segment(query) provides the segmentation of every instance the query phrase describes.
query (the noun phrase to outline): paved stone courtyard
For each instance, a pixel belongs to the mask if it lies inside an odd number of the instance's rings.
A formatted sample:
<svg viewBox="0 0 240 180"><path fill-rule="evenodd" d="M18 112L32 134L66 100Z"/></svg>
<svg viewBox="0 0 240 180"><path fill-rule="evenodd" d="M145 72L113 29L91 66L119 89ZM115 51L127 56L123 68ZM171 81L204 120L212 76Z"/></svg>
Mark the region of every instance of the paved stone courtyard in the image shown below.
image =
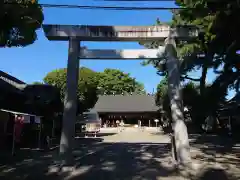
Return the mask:
<svg viewBox="0 0 240 180"><path fill-rule="evenodd" d="M176 170L171 163L171 159L169 137L155 128L147 129L143 131L137 128L125 128L121 133L116 129L103 129L97 138L76 138L76 147L74 151L74 155L76 163L72 172L58 172L58 168L56 168L57 150L49 152L30 152L24 157L17 159L13 159L0 165L0 180L40 180L44 179L63 180L63 179L70 180L86 179L87 180L99 179L110 180L126 180L130 179L137 180L162 180L185 179L180 177ZM223 146L223 139L215 145L212 141L217 142L217 137L212 137L204 138L198 135L191 135L191 151L194 163L199 164L199 168L198 172L200 177L197 179L212 179L218 175L220 180L235 179L240 179L240 165L239 148L238 143L228 147ZM207 170L202 176L199 172L203 170ZM227 139L224 140L226 145Z"/></svg>

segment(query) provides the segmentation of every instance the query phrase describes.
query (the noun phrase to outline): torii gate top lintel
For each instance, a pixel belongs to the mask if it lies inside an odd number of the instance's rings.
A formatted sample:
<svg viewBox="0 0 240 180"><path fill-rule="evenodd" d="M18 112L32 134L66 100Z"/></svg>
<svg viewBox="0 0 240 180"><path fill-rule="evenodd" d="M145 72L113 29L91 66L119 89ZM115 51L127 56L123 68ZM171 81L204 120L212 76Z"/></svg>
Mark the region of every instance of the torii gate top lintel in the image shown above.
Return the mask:
<svg viewBox="0 0 240 180"><path fill-rule="evenodd" d="M164 41L166 37L168 37L170 32L172 32L172 36L181 39L185 39L187 40L198 37L198 29L191 26L190 27L186 26L173 28L169 28L171 27L166 25L148 26L103 26L81 25L56 25L44 24L43 27L46 37L50 40L67 41L72 38L78 39L80 41L138 41L143 40L148 41L153 40Z"/></svg>

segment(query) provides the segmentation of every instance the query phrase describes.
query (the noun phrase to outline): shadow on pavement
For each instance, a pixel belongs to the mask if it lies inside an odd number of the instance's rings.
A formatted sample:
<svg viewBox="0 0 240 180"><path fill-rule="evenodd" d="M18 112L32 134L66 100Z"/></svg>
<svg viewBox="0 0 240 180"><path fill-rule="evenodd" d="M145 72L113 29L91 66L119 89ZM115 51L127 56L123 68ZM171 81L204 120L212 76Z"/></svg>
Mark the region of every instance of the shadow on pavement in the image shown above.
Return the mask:
<svg viewBox="0 0 240 180"><path fill-rule="evenodd" d="M225 171L221 169L213 168L209 168L205 170L204 169L201 173L200 172L198 177L194 178L194 180L214 180L212 179L221 180L237 180L237 178L233 176L230 174L229 174Z"/></svg>
<svg viewBox="0 0 240 180"><path fill-rule="evenodd" d="M95 135L98 137L112 136L118 133L101 132L100 132ZM85 138L85 135L87 134L83 133L78 133L78 138ZM91 137L94 137L94 134L90 134L87 136Z"/></svg>
<svg viewBox="0 0 240 180"><path fill-rule="evenodd" d="M112 136L116 134L118 133L101 133L101 132L97 134L97 137Z"/></svg>
<svg viewBox="0 0 240 180"><path fill-rule="evenodd" d="M156 179L157 176L162 176L166 177L174 174L174 170L171 166L167 167L163 166L164 162L161 162L160 159L166 158L166 163L169 156L169 149L167 144L136 143L108 143L94 144L93 142L92 146L85 144L86 150L93 152L97 150L98 152L88 156L83 156L87 152L83 153L84 145L82 145L75 149L76 167L76 171L77 175L68 178L69 180L86 179L124 179ZM51 167L56 166L53 152L48 154L39 154L39 156L31 159L23 159L22 161L15 164L7 164L0 167L0 180L39 180L46 179L62 180L70 174L55 172L48 172ZM79 151L79 153L76 157L77 151ZM81 155L83 158L78 159Z"/></svg>
<svg viewBox="0 0 240 180"><path fill-rule="evenodd" d="M98 143L98 141L91 141L93 139L88 139L90 141L84 140L86 141L76 140L77 145L74 151L75 163L75 170L73 174L63 172L51 171L56 164L55 160L57 153L56 151L40 154L37 156L30 158L22 159L22 161L14 164L5 164L0 167L0 179L3 180L60 180L91 180L97 179L102 180L155 180L159 179L174 180L178 180L178 174L175 168L170 164L170 147L168 143ZM235 180L235 179L222 170L209 168L201 172L199 176L194 179L199 180L209 180L218 177L219 180L226 180L230 179ZM92 155L84 156L89 153Z"/></svg>
<svg viewBox="0 0 240 180"><path fill-rule="evenodd" d="M139 179L146 179L153 180L158 178L156 177L161 177L176 176L176 172L174 168L169 164L169 152L170 150L168 144L150 143L118 143L112 145L106 149L92 156L87 157L81 160L76 168L78 172L82 169L86 169L83 173L83 171L79 174L70 178L70 180L87 179L104 179L108 180L113 179L122 179L126 180Z"/></svg>
<svg viewBox="0 0 240 180"><path fill-rule="evenodd" d="M53 150L44 150L28 149L24 149L16 150L16 152L14 156L11 155L11 151L4 152L0 151L0 171L2 166L11 166L18 163L28 162L37 161L41 161L47 159L54 158L56 157L58 153L59 147L57 147ZM83 147L93 146L94 145L98 143L100 143L104 140L101 138L77 138L75 139L76 145L76 149L83 149Z"/></svg>
<svg viewBox="0 0 240 180"><path fill-rule="evenodd" d="M193 145L203 149L201 150L204 150L203 146L206 145L208 146L208 149L214 149L216 152L224 154L235 150L236 148L240 148L240 141L232 138L230 137L225 137L217 135L209 134L191 134L190 137L192 145Z"/></svg>
<svg viewBox="0 0 240 180"><path fill-rule="evenodd" d="M192 134L191 136L190 134L191 143L191 147L198 149L199 149L200 153L199 153L194 157L203 161L212 162L217 162L222 164L223 165L228 166L230 165L237 166L237 168L240 168L240 144L231 138L229 137L223 137L215 135L206 135Z"/></svg>

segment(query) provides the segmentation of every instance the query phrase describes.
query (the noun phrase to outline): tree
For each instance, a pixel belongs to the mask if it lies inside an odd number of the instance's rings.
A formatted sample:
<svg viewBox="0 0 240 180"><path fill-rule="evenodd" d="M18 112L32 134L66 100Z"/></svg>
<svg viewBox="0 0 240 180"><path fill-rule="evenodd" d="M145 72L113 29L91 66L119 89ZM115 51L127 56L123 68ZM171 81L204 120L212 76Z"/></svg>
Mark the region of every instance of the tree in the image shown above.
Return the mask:
<svg viewBox="0 0 240 180"><path fill-rule="evenodd" d="M44 19L42 9L37 0L5 0L0 2L0 21L2 24L0 28L0 47L26 46L27 45L32 44L37 38L36 30L40 28Z"/></svg>
<svg viewBox="0 0 240 180"><path fill-rule="evenodd" d="M125 73L119 70L115 69L110 69L106 68L103 72L98 73L98 85L99 93L102 94L110 95L115 94L126 94L133 93L140 94L144 94L147 92L145 92L143 84L140 83L135 80L135 78L130 77L130 75L129 73Z"/></svg>
<svg viewBox="0 0 240 180"><path fill-rule="evenodd" d="M155 97L155 99L156 105L161 106L163 105L163 101L165 96L167 95L168 89L168 83L167 78L165 75L163 78L157 86L157 91Z"/></svg>
<svg viewBox="0 0 240 180"><path fill-rule="evenodd" d="M199 40L192 42L178 41L177 49L182 78L187 79L195 80L200 82L200 99L203 110L199 118L203 120L207 115L215 113L219 103L225 97L227 89L232 86L239 87L239 72L238 63L240 57L236 55L236 49L240 46L239 37L239 26L239 4L235 1L223 1L193 0L187 1L177 0L175 3L183 9L174 12L173 21L171 22L171 26L187 25L190 26L197 26L204 33L200 33ZM213 68L218 75L214 83L209 87L206 86L206 77L208 68ZM202 74L199 80L188 77L188 72L195 70L197 68L202 68ZM165 70L161 68L160 63L164 57L156 61L147 61L147 64L153 64L157 69L165 74ZM163 44L163 42L150 42L150 48L152 48ZM211 96L211 105L205 106L209 101ZM148 44L141 43L146 46L149 46L149 42ZM232 22L236 23L233 27ZM217 91L217 93L213 92Z"/></svg>
<svg viewBox="0 0 240 180"><path fill-rule="evenodd" d="M199 91L199 87L192 82L190 81L183 86L181 90L182 92L183 106L188 108L192 120L194 121L195 119L194 117L197 115L196 112L199 111L199 107L200 107L199 103L200 103L199 99L200 99ZM171 119L172 119L171 114L170 103L168 95L168 82L167 77L164 77L160 82L157 87L157 92L155 96L156 105L159 106L163 114L167 117L166 122L163 123L166 124L170 125Z"/></svg>
<svg viewBox="0 0 240 180"><path fill-rule="evenodd" d="M33 85L40 85L44 84L44 83L36 81L31 84Z"/></svg>
<svg viewBox="0 0 240 180"><path fill-rule="evenodd" d="M189 79L200 83L200 95L202 96L201 100L207 100L209 96L206 84L206 77L209 68L213 68L219 79L224 79L222 76L230 75L238 77L239 73L237 65L239 61L240 56L236 55L236 51L239 46L239 30L238 26L233 26L231 22L235 19L238 24L239 14L237 10L239 6L235 1L218 1L212 2L206 0L202 1L197 0L185 1L177 0L175 3L183 9L178 10L173 13L173 20L169 24L174 27L181 25L196 26L203 32L200 34L199 39L193 42L178 41L177 48L181 66L181 76L183 80ZM229 87L238 89L240 80L237 78L233 79L229 78L223 84L217 83L212 88L214 90L226 88L219 93L218 92L218 97L216 97L214 102L216 107L219 98L219 101L224 96L226 91ZM208 114L206 113L215 113L206 110L204 104L207 102L202 102L202 113L200 113L198 117L199 121L203 121ZM197 68L202 70L200 78L195 78L189 77L189 72L196 70ZM159 64L160 60L156 61L148 61L144 64L152 64L161 71ZM151 42L150 47L161 45L161 42ZM157 20L157 24L161 24L161 22ZM227 69L233 69L231 70L225 70ZM218 84L218 88L215 87ZM214 111L213 107L212 111Z"/></svg>
<svg viewBox="0 0 240 180"><path fill-rule="evenodd" d="M201 35L202 43L200 42L182 46L183 47L195 47L199 46L199 50L194 52L193 50L187 51L190 54L202 54L203 59L204 61L197 61L197 58L191 58L190 60L194 66L199 62L202 68L202 74L200 78L200 90L202 111L198 116L199 122L207 116L216 114L217 109L220 103L224 101L228 88L234 88L238 92L240 80L239 78L240 73L238 65L239 65L240 57L236 52L240 46L239 26L240 24L238 20L240 16L239 9L240 5L235 1L206 1L208 0L201 1L197 0L191 1L183 1L177 0L176 4L183 8L174 14L173 24L177 25L182 24L195 25L201 29L204 33ZM216 79L210 87L207 87L205 81L208 68L213 68L217 76Z"/></svg>
<svg viewBox="0 0 240 180"><path fill-rule="evenodd" d="M24 93L26 97L25 104L27 109L29 113L38 115L46 117L50 117L54 115L56 113L62 112L63 105L61 101L59 89L53 86L44 84L34 84L32 85L27 85L24 89Z"/></svg>
<svg viewBox="0 0 240 180"><path fill-rule="evenodd" d="M87 68L83 67L81 67L79 71L79 77L77 94L78 98L78 113L80 113L86 111L94 106L98 98L97 97L97 87L98 83L95 72ZM47 85L48 84L55 86L60 89L61 97L62 101L64 101L65 92L66 88L66 79L67 71L64 67L64 69L58 69L53 71L49 73L45 76L44 81Z"/></svg>

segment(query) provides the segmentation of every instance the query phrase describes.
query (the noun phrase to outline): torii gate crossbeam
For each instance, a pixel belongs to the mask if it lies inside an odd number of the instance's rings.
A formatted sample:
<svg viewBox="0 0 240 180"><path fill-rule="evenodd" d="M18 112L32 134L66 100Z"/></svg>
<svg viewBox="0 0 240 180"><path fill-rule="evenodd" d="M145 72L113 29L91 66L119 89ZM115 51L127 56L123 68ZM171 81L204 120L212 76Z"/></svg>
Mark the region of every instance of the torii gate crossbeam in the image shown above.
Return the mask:
<svg viewBox="0 0 240 180"><path fill-rule="evenodd" d="M167 60L166 65L167 65L169 89L169 99L170 97L172 115L174 136L178 140L175 144L178 157L182 164L184 160L189 161L190 156L187 130L183 120L184 120L182 110L180 91L180 85L179 62L177 58L175 39L188 40L198 37L198 30L193 27L183 27L171 28L167 25L149 26L104 26L54 25L42 25L46 36L50 40L65 41L69 41L69 47L67 71L67 85L66 94L64 102L64 108L62 132L60 147L60 154L67 156L64 160L71 160L72 154L72 150L74 143L75 126L77 107L76 103L77 99L77 88L79 67L80 47L80 41L160 41L164 42L165 48L165 52Z"/></svg>
<svg viewBox="0 0 240 180"><path fill-rule="evenodd" d="M98 49L81 49L80 51L79 58L82 59L90 59L109 60L130 60L149 59L159 59L159 57L161 57L164 52L165 48L163 47L158 48L160 49L137 49L131 50L133 49L118 50L110 49L106 50Z"/></svg>

